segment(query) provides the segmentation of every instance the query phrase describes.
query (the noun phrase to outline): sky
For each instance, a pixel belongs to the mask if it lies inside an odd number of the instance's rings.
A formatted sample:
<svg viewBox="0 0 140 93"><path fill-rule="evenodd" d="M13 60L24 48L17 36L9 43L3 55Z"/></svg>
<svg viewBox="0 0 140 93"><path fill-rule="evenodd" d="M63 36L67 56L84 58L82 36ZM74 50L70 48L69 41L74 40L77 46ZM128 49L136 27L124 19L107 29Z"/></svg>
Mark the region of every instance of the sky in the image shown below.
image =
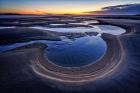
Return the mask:
<svg viewBox="0 0 140 93"><path fill-rule="evenodd" d="M102 9L104 7L118 5L131 4L135 4L139 3L140 5L140 0L0 0L0 13L12 13L29 14L85 14L89 12L90 11L98 11Z"/></svg>

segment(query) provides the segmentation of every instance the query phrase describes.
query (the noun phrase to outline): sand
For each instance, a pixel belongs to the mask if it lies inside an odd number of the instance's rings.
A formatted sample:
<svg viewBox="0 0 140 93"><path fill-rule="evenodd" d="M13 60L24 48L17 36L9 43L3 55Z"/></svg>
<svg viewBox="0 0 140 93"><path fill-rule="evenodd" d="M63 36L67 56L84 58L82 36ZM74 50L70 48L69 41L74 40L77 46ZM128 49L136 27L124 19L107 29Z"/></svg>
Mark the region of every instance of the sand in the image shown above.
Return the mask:
<svg viewBox="0 0 140 93"><path fill-rule="evenodd" d="M48 48L45 44L37 43L30 45L18 48L11 51L8 51L0 54L0 69L1 73L0 82L0 87L3 91L7 91L7 89L17 90L15 89L17 88L21 91L26 91L23 89L29 89L30 93L31 92L49 91L54 93L58 93L58 91L64 93L68 93L68 90L73 91L77 91L81 93L85 93L86 91L98 93L98 92L103 93L113 93L117 91L117 93L125 93L123 92L130 93L139 93L140 91L139 86L140 70L139 65L140 67L140 61L139 63L140 57L140 48L139 50L140 44L140 40L139 36L140 30L139 31L140 27L139 28L140 22L137 21L139 20L128 21L127 19L121 20L116 21L116 19L97 19L105 23L110 24L120 25L125 28L129 31L125 34L119 35L120 36L115 36L107 34L102 35L103 39L107 41L108 48L107 52L104 57L95 64L86 65L86 66L79 68L63 68L53 64L47 60L48 59L44 57L43 52L44 48ZM56 91L53 90L55 89Z"/></svg>

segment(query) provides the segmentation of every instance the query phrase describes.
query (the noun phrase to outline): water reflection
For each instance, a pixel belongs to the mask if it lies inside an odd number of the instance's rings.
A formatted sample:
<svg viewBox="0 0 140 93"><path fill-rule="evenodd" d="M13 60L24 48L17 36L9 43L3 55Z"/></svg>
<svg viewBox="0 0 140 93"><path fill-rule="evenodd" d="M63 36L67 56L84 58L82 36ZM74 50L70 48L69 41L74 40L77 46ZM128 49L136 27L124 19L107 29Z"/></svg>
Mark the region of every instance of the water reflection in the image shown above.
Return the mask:
<svg viewBox="0 0 140 93"><path fill-rule="evenodd" d="M103 56L107 48L105 41L99 37L93 36L89 37L84 37L78 38L73 41L69 42L63 41L51 42L53 43L48 44L48 47L45 52L46 52L46 56L47 56L49 60L56 64L60 66L69 67L77 67L85 65L96 62L96 60L97 60Z"/></svg>
<svg viewBox="0 0 140 93"><path fill-rule="evenodd" d="M107 25L88 25L92 27L71 27L67 28L63 27L57 27L53 28L38 26L31 27L29 28L44 30L48 30L58 32L70 32L74 33L75 31L75 33L79 32L83 33L84 32L97 32L101 34L104 33L108 33L114 35L118 35L122 34L126 32L125 29L122 28L117 26Z"/></svg>

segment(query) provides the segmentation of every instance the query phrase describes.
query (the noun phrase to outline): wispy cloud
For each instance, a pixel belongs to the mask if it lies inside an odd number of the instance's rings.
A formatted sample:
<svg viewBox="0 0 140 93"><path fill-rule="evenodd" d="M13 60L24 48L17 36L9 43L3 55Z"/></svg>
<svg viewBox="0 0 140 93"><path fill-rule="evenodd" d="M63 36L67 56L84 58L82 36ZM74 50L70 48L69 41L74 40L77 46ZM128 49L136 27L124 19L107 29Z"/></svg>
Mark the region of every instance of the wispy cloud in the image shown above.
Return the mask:
<svg viewBox="0 0 140 93"><path fill-rule="evenodd" d="M93 11L85 12L91 14L95 15L93 14L98 15L133 15L140 14L140 4L126 4L128 5L124 5L110 6L102 8L102 10L100 11Z"/></svg>

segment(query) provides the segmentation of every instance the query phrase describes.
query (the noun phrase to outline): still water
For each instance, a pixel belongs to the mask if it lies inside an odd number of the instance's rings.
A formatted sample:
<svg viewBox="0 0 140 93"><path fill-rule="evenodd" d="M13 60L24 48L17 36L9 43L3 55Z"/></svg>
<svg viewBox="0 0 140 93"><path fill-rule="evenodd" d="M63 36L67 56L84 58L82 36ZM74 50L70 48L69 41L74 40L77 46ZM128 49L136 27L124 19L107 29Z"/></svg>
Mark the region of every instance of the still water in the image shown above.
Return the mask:
<svg viewBox="0 0 140 93"><path fill-rule="evenodd" d="M102 38L94 36L88 36L86 37L76 38L75 40L69 41L62 41L52 42L48 44L48 49L47 47L45 51L46 55L46 56L49 60L57 65L65 67L77 67L86 65L92 63L94 63L104 55L107 49L107 46L105 42Z"/></svg>
<svg viewBox="0 0 140 93"><path fill-rule="evenodd" d="M77 32L75 33L79 32L83 33L84 32L96 32L102 34L102 33L106 33L114 35L120 35L126 32L126 30L120 27L111 25L88 25L92 27L71 27L67 28L63 27L58 27L52 28L40 26L37 26L29 27L35 29L46 30L58 32L73 32L71 33Z"/></svg>

